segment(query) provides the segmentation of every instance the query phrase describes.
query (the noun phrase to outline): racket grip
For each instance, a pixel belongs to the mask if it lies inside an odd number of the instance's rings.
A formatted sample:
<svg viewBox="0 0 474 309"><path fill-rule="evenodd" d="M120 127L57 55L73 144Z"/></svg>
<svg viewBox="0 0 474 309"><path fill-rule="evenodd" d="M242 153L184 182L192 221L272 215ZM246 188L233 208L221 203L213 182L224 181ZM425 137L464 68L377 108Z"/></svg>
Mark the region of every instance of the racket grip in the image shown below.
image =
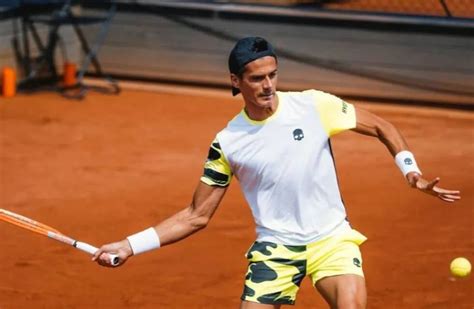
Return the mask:
<svg viewBox="0 0 474 309"><path fill-rule="evenodd" d="M77 241L74 246L78 249L85 252L90 254L93 255L97 252L98 248L95 247L89 244L83 242ZM115 266L119 264L119 259L118 255L114 254L109 254L109 256L111 263L112 266Z"/></svg>

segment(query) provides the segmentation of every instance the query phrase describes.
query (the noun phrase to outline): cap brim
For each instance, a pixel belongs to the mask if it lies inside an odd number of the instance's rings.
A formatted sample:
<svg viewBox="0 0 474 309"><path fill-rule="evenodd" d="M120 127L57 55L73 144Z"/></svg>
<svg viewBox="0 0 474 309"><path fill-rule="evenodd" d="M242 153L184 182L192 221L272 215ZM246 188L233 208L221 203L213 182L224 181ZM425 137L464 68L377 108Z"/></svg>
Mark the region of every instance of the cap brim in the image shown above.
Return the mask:
<svg viewBox="0 0 474 309"><path fill-rule="evenodd" d="M240 93L240 90L238 88L232 87L232 95L234 96Z"/></svg>

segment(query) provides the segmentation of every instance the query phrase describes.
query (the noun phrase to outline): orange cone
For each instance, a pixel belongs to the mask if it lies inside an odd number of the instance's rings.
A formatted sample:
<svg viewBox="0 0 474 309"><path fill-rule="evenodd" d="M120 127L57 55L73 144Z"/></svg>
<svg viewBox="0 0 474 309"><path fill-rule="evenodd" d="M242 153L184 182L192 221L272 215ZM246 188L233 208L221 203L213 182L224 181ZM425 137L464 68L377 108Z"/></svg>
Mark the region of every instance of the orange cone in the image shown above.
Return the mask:
<svg viewBox="0 0 474 309"><path fill-rule="evenodd" d="M77 80L76 76L77 72L77 68L75 63L67 62L64 63L63 82L65 87L69 87L73 86L77 84Z"/></svg>
<svg viewBox="0 0 474 309"><path fill-rule="evenodd" d="M2 71L2 93L4 97L13 97L16 93L16 74L13 68L9 67L5 67Z"/></svg>

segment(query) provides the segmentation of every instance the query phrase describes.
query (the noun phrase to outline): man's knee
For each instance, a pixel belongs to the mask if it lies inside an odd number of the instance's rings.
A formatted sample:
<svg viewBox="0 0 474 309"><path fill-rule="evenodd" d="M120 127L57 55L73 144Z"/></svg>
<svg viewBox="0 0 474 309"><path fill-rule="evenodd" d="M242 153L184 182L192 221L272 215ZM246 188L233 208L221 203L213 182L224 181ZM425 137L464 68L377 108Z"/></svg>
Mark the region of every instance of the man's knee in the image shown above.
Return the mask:
<svg viewBox="0 0 474 309"><path fill-rule="evenodd" d="M340 309L365 309L366 307L366 298L365 293L361 293L360 291L358 292L350 293L352 292L344 293L340 293L337 297L336 304L335 308Z"/></svg>
<svg viewBox="0 0 474 309"><path fill-rule="evenodd" d="M325 278L318 282L317 281L316 287L328 303L332 309L345 309L366 308L366 304L367 296L364 278L356 275L345 275L341 276L337 276Z"/></svg>

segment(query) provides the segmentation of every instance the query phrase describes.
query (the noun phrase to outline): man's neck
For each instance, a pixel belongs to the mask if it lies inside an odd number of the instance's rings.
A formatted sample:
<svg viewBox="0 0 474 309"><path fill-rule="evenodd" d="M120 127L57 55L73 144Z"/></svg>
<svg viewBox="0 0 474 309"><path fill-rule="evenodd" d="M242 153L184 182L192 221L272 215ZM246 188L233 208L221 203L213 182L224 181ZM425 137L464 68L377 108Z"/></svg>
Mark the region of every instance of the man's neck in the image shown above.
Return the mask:
<svg viewBox="0 0 474 309"><path fill-rule="evenodd" d="M273 106L258 108L256 107L251 105L247 105L243 108L247 116L252 120L257 121L261 121L265 120L270 117L277 111L279 102L278 101L278 97L276 97L272 105Z"/></svg>

